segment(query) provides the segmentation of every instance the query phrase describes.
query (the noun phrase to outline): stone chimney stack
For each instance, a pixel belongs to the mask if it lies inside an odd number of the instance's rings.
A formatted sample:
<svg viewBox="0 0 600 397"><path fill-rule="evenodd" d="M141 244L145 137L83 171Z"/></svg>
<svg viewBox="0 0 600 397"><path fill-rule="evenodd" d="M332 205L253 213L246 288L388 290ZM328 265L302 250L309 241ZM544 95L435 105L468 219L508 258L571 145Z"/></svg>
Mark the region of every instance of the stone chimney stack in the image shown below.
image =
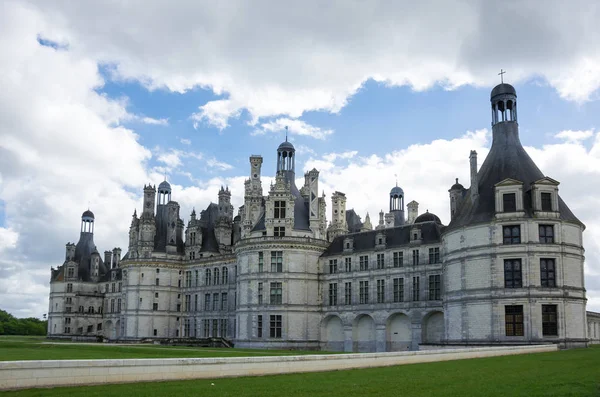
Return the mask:
<svg viewBox="0 0 600 397"><path fill-rule="evenodd" d="M472 150L469 157L470 161L470 166L471 188L471 195L473 200L478 198L479 194L478 187L477 162L477 152L474 150Z"/></svg>

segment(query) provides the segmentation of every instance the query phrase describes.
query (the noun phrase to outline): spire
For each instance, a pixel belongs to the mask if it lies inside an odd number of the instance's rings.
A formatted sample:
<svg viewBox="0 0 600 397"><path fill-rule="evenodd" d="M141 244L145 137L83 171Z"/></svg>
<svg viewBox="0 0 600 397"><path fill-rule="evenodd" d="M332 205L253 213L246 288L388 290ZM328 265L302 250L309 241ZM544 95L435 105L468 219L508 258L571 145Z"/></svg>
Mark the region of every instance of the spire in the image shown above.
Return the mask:
<svg viewBox="0 0 600 397"><path fill-rule="evenodd" d="M501 84L505 84L503 82L503 74L507 73L506 72L505 70L504 72L502 68L500 71L501 72L497 74L500 75L501 79Z"/></svg>
<svg viewBox="0 0 600 397"><path fill-rule="evenodd" d="M288 126L285 126L285 132L286 130L285 135L285 142L289 141L288 140Z"/></svg>

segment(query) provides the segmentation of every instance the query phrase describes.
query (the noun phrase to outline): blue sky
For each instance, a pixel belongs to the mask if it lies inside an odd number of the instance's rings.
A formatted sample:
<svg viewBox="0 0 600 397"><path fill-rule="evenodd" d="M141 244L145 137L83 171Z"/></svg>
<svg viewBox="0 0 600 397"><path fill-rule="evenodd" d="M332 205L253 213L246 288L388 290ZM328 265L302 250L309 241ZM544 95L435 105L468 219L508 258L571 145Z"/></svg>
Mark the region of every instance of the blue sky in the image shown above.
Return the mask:
<svg viewBox="0 0 600 397"><path fill-rule="evenodd" d="M506 70L505 81L516 86L521 140L544 173L560 182L560 194L588 227L584 235L588 307L600 311L600 175L600 24L600 9L587 0L549 1L541 8L535 1L411 2L336 3L326 7L319 1L305 1L291 13L288 1L226 2L181 1L176 8L161 1L146 0L143 13L129 2L90 2L78 8L55 0L7 0L0 16L0 239L0 300L10 312L20 316L37 315L47 310L49 267L62 264L65 242L77 240L81 213L89 204L97 218L95 241L100 251L126 245L131 213L140 207L142 185L160 183L166 170L185 222L192 208L202 209L215 199L220 184L230 185L234 207L241 205L250 154L263 154L264 192L274 173L276 148L284 138L283 126L290 125L290 139L297 148L297 171L315 167L320 171L320 187L329 196L334 189L347 193L348 206L364 217L368 211L374 224L397 177L409 200L418 200L421 213L428 209L448 222L448 189L456 176L468 187L468 153L475 148L480 154L480 165L489 147L490 91L499 81L499 68Z"/></svg>

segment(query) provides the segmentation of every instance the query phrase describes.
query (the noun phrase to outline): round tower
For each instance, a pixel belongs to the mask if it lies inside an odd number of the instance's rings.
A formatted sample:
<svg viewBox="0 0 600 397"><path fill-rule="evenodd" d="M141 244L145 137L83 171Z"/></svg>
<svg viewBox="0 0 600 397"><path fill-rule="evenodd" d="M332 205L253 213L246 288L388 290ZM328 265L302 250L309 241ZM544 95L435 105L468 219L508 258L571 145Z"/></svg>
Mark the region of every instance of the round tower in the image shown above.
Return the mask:
<svg viewBox="0 0 600 397"><path fill-rule="evenodd" d="M95 215L88 209L82 214L81 221L81 233L92 233L93 235Z"/></svg>
<svg viewBox="0 0 600 397"><path fill-rule="evenodd" d="M166 205L170 200L171 202L171 186L166 180L161 183L160 184L158 188L158 205Z"/></svg>
<svg viewBox="0 0 600 397"><path fill-rule="evenodd" d="M404 193L402 189L396 185L396 186L391 189L390 194L390 214L393 215L393 226L400 226L404 224Z"/></svg>
<svg viewBox="0 0 600 397"><path fill-rule="evenodd" d="M277 150L277 173L282 172L295 172L295 149L291 142L287 142L287 136L285 142L280 144Z"/></svg>

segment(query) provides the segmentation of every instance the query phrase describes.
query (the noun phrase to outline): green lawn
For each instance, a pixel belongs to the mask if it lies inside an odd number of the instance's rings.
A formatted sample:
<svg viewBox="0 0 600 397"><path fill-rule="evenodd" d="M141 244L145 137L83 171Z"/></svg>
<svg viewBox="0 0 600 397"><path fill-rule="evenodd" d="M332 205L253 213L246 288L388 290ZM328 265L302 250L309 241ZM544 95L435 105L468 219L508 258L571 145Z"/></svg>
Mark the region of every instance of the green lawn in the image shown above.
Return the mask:
<svg viewBox="0 0 600 397"><path fill-rule="evenodd" d="M209 348L186 347L182 346L135 345L101 344L82 344L47 341L42 337L0 336L0 361L33 360L87 359L115 359L138 358L178 358L203 357L267 356L278 355L322 354L327 352L315 352L243 349Z"/></svg>
<svg viewBox="0 0 600 397"><path fill-rule="evenodd" d="M83 396L87 397L126 396L262 396L348 396L352 395L369 396L512 396L600 396L600 348L593 348L534 354L397 366L393 367L318 373L187 381L181 381L44 389L33 389L0 393L1 396Z"/></svg>

